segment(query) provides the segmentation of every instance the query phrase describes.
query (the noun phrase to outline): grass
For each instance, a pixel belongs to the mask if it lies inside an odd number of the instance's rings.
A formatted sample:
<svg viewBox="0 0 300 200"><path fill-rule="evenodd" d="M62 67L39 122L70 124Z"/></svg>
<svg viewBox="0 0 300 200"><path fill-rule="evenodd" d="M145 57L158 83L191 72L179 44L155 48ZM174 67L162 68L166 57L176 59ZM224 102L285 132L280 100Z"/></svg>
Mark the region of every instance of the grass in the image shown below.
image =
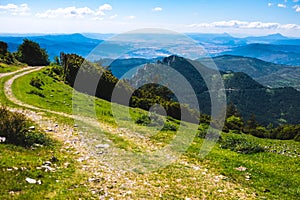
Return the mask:
<svg viewBox="0 0 300 200"><path fill-rule="evenodd" d="M300 182L299 156L290 156L268 152L252 154L243 154L220 148L220 145L216 145L208 156L203 159L202 162L208 162L218 171L222 174L229 177L232 181L237 182L248 187L254 188L259 197L265 197L269 199L298 199L300 196L299 186ZM256 138L249 135L243 135L250 141L254 141L264 146L265 145L271 144L275 146L281 146L285 145L289 147L291 152L295 151L299 152L300 148L299 143L292 141L285 141L265 139ZM193 155L194 158L197 159L202 138L196 139L188 151L190 156ZM243 166L248 169L243 172L236 170L234 169ZM250 175L250 180L246 180L245 176Z"/></svg>
<svg viewBox="0 0 300 200"><path fill-rule="evenodd" d="M85 180L84 175L77 170L77 164L74 160L75 157L65 152L61 152L59 144L49 147L39 147L33 150L31 149L5 144L0 144L0 185L1 183L0 192L0 199L45 199L49 198L54 199L63 199L88 198L91 196L86 187L83 185ZM57 166L55 172L44 172L46 171L35 169L41 166L45 161L49 161L53 155L58 158L59 161L55 163ZM37 180L41 180L42 184L41 185L35 184L30 184L25 181L27 177ZM64 164L68 162L71 163L66 168Z"/></svg>
<svg viewBox="0 0 300 200"><path fill-rule="evenodd" d="M132 189L134 192L127 195L132 198L140 198L152 196L155 198L170 199L183 198L232 199L239 199L235 194L243 188L248 188L247 191L256 193L256 198L261 199L300 199L300 170L299 166L300 160L300 142L273 140L256 138L249 135L242 135L242 137L265 148L265 152L250 154L242 154L226 149L221 149L219 142L205 158L200 158L198 153L204 140L197 136L179 161L185 160L190 164L187 166L178 162L147 175L143 174L134 174L129 177L142 185L137 188L125 187L124 191ZM41 71L33 73L16 80L15 84L13 84L13 90L17 98L29 104L39 107L56 111L64 112L70 114L73 112L72 101L72 96L73 90L59 81L49 77ZM159 143L168 144L173 138L176 133L170 130L163 131L159 131L157 127L149 127L135 124L135 121L145 114L145 111L137 109L129 109L129 115L126 107L116 105L116 110L112 112L110 103L99 99L94 99L83 94L80 94L76 96L77 108L82 116L90 116L91 110L95 107L97 119L114 127L120 126L124 127L132 132L137 132L150 140L147 141L156 145ZM119 148L129 151L145 151L144 143L136 144L137 139L123 135L119 135L115 133L104 131L104 134ZM226 176L225 184L230 184L232 183L236 185L236 191L228 190L222 185L213 187L206 179L212 178L204 175L202 170L198 171L192 170L191 165L209 169L210 172ZM38 89L30 85L30 80L35 77L39 77L43 80L44 84L38 91L44 95L44 97L37 95L28 94L31 90ZM116 194L122 190L122 179L110 190ZM72 120L60 116L57 120L63 122L72 123ZM170 120L171 128L178 126L178 122ZM235 169L241 166L247 167L247 171L239 171ZM2 96L0 90L0 99L6 101ZM113 116L114 113L118 117L117 121ZM149 185L143 185L146 181ZM49 114L50 116L55 117L55 115Z"/></svg>
<svg viewBox="0 0 300 200"><path fill-rule="evenodd" d="M12 72L17 70L20 69L20 66L15 66L9 65L2 63L0 63L0 73Z"/></svg>

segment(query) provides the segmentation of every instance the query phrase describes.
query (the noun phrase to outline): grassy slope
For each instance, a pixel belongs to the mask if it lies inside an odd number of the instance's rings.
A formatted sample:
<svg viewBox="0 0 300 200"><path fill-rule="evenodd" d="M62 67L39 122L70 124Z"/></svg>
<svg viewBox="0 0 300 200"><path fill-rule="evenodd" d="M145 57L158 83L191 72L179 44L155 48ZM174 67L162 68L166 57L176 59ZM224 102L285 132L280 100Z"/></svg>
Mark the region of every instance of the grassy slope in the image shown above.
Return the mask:
<svg viewBox="0 0 300 200"><path fill-rule="evenodd" d="M243 155L227 150L220 149L217 144L208 156L203 159L198 158L198 153L203 139L196 138L192 145L185 154L185 158L190 162L204 166L217 173L221 173L230 178L228 180L240 184L244 187L248 187L253 188L260 197L266 197L269 199L300 199L300 194L299 188L300 182L300 176L299 165L300 157L291 157L267 152L250 155ZM16 96L23 101L33 105L49 109L68 113L72 113L72 90L71 88L56 81L40 72L36 72L17 80L13 86ZM184 197L186 193L197 196L203 196L203 192L199 191L197 185L197 181L188 181L179 185L175 184L173 179L180 178L184 178L183 175L192 176L201 176L192 172L181 165L174 164L166 168L158 171L160 172L150 175L151 179L160 179L161 183L157 185L167 184L171 185L165 194L167 198L178 196ZM110 103L102 100L95 100L96 104L97 116L100 121L114 125L115 123L110 110ZM259 139L249 136L245 136L260 143L265 146L276 146L273 148L282 148L284 144L289 151L297 151L299 155L299 143L292 141L283 141ZM29 82L33 76L40 76L43 80L45 84L40 92L44 94L46 98L42 98L36 95L30 95L26 93L35 88L30 86ZM165 139L170 139L170 134L164 132L160 132L151 139L162 141ZM126 149L130 149L131 143L116 136L110 135L117 141ZM242 165L249 169L245 172L241 172L233 169ZM88 105L92 104L92 100L88 101L85 97L79 97ZM251 178L249 181L245 180L246 172L250 173ZM136 110L133 114L135 118L141 111ZM126 120L129 125L127 119L122 121L126 126ZM145 191L140 191L142 197ZM122 116L122 109L119 111ZM86 116L88 112L82 114Z"/></svg>
<svg viewBox="0 0 300 200"><path fill-rule="evenodd" d="M20 66L15 66L9 65L2 63L0 63L0 73L12 72L17 70L20 69Z"/></svg>
<svg viewBox="0 0 300 200"><path fill-rule="evenodd" d="M47 198L60 199L88 198L90 195L86 187L82 186L85 180L84 175L79 173L76 168L76 162L74 162L74 156L69 153L63 152L65 153L60 152L60 148L58 144L56 147L40 147L34 150L18 147L12 145L0 144L0 186L0 199L8 199L12 198L25 199L43 199ZM60 160L54 164L61 168L56 170L56 172L44 172L46 171L35 169L42 166L43 162L51 160L52 155L54 155ZM27 177L42 181L42 185L34 184L30 184L25 181ZM67 162L71 164L66 169L63 164Z"/></svg>
<svg viewBox="0 0 300 200"><path fill-rule="evenodd" d="M61 142L57 141L52 147L39 147L35 149L24 148L6 144L0 144L0 199L43 199L47 198L56 199L67 199L90 198L91 194L85 186L83 185L86 179L85 174L79 171L77 162L75 161L76 157L70 153L62 151ZM60 160L56 163L60 169L56 170L54 173L36 169L36 168L41 166L45 161L49 161L53 155ZM12 107L19 107L7 99L4 94L4 84L11 76L0 78L0 104ZM42 185L30 184L25 181L27 177L42 181ZM13 67L6 71L14 71L20 68L18 67ZM63 119L62 122L68 122L71 120ZM64 163L69 163L68 167L65 167Z"/></svg>

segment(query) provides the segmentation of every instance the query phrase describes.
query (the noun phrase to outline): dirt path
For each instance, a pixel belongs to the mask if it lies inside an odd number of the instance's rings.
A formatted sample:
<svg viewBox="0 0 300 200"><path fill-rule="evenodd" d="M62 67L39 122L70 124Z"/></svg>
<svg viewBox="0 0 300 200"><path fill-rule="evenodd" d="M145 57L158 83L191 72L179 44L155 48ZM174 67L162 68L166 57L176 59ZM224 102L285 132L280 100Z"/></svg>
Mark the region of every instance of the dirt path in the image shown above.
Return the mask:
<svg viewBox="0 0 300 200"><path fill-rule="evenodd" d="M184 184L179 182L183 180L190 184L194 182L193 186L203 192L203 197L190 197L193 199L211 199L209 195L208 198L204 197L211 194L218 199L255 199L254 195L237 184L226 181L226 177L211 172L206 168L196 164L190 163L183 157L174 163L183 167L183 169L189 169L185 178L183 174L182 180L173 180L169 178L162 178L163 174L154 173L144 174L139 174L129 171L122 170L114 168L112 161L114 157L118 157L123 150L113 147L113 143L106 138L99 142L105 142L105 144L109 144L108 147L100 148L98 152L91 153L91 149L81 137L77 125L73 127L59 124L43 116L43 112L46 112L78 120L95 127L100 127L103 132L108 132L119 135L134 142L147 145L149 141L137 137L135 133L127 129L114 127L104 123L95 122L95 120L79 116L75 116L64 113L39 108L22 102L13 95L12 85L15 80L30 73L40 70L41 68L31 68L31 70L24 72L13 77L6 82L4 90L6 95L9 100L21 106L29 109L25 110L15 109L10 109L16 112L22 112L29 118L37 123L43 129L64 144L62 148L66 151L73 151L77 156L77 160L82 171L89 174L89 178L86 180L86 184L89 188L92 194L102 199L107 199L111 198L120 199L156 199L161 197L163 193L167 192L169 187L168 184L173 184L184 189ZM158 186L166 181L166 186ZM5 73L11 75L20 72ZM186 194L188 199L189 194ZM98 155L96 158L95 153Z"/></svg>
<svg viewBox="0 0 300 200"><path fill-rule="evenodd" d="M0 78L14 74L24 71L30 69L32 69L32 67L26 67L21 69L20 69L16 71L4 73L0 73Z"/></svg>

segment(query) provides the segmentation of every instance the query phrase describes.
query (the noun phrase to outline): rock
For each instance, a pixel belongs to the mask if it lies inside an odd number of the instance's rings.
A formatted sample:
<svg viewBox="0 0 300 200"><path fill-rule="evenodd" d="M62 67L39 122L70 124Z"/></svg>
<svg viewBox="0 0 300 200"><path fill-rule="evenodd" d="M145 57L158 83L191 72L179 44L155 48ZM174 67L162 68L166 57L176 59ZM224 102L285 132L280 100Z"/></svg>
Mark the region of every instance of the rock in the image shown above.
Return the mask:
<svg viewBox="0 0 300 200"><path fill-rule="evenodd" d="M55 169L49 166L47 166L43 165L41 168L45 169L45 172L55 172Z"/></svg>
<svg viewBox="0 0 300 200"><path fill-rule="evenodd" d="M0 137L0 143L7 141L6 140L6 138L4 137Z"/></svg>
<svg viewBox="0 0 300 200"><path fill-rule="evenodd" d="M51 159L51 162L58 162L59 161L58 158L57 159L54 155Z"/></svg>
<svg viewBox="0 0 300 200"><path fill-rule="evenodd" d="M25 181L31 184L41 184L41 181L39 180L37 180L30 178L27 177L25 180L27 180Z"/></svg>
<svg viewBox="0 0 300 200"><path fill-rule="evenodd" d="M26 169L28 168L24 167L19 168L22 170L20 171L23 171L28 170Z"/></svg>
<svg viewBox="0 0 300 200"><path fill-rule="evenodd" d="M94 147L98 148L109 148L110 145L108 144L99 144Z"/></svg>
<svg viewBox="0 0 300 200"><path fill-rule="evenodd" d="M235 168L235 170L240 171L246 171L248 169L245 167L241 166L237 168Z"/></svg>
<svg viewBox="0 0 300 200"><path fill-rule="evenodd" d="M49 161L45 161L43 164L43 165L50 166L51 166L52 163Z"/></svg>
<svg viewBox="0 0 300 200"><path fill-rule="evenodd" d="M54 130L50 127L49 127L45 130L48 132L52 132Z"/></svg>
<svg viewBox="0 0 300 200"><path fill-rule="evenodd" d="M43 145L35 143L32 145L35 147L43 147Z"/></svg>

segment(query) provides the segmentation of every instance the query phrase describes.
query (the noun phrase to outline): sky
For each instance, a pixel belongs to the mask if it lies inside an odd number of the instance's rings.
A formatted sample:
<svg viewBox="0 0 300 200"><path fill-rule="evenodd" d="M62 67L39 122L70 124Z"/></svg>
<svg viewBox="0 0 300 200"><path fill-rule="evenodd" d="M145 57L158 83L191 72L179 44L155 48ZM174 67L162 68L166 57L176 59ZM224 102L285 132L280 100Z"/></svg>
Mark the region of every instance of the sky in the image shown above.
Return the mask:
<svg viewBox="0 0 300 200"><path fill-rule="evenodd" d="M136 29L149 28L160 28L183 33L190 33L194 32L207 33L228 33L235 36L264 35L278 33L288 36L295 37L300 37L300 0L184 0L102 0L73 0L68 1L60 0L0 0L0 33L122 33Z"/></svg>

